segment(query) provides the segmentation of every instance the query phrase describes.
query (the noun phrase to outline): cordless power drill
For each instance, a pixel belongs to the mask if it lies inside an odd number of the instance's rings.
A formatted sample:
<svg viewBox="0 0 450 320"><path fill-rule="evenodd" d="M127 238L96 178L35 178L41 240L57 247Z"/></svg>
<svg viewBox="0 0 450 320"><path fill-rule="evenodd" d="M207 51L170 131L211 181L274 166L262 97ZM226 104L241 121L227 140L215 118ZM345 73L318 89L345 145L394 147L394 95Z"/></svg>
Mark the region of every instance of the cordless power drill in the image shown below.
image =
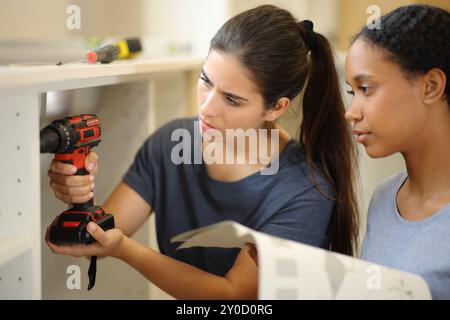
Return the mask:
<svg viewBox="0 0 450 320"><path fill-rule="evenodd" d="M99 145L101 132L100 121L95 115L84 114L79 116L67 117L63 119L54 121L40 131L40 153L55 153L55 160L74 165L77 169L75 175L87 175L90 173L84 168L86 158L92 148ZM86 229L88 223L92 221L105 230L114 228L114 218L112 214L108 214L101 206L95 206L93 198L85 203L74 204L72 208L61 213L52 223L49 232L49 238L50 242L60 245L83 244L88 245L95 241ZM92 256L88 273L89 275L89 281L88 290L92 289L95 283L96 265L96 256Z"/></svg>

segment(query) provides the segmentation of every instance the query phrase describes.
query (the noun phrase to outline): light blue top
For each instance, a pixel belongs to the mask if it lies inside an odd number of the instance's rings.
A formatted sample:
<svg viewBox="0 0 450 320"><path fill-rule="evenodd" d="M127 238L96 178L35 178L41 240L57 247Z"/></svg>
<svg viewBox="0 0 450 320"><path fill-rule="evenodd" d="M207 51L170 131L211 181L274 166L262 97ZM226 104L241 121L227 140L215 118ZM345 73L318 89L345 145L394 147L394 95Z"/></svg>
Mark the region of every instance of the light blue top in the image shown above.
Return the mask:
<svg viewBox="0 0 450 320"><path fill-rule="evenodd" d="M396 196L400 188L406 180L407 172L400 172L381 184L374 193L369 207L367 229L362 248L361 258L368 261L419 275L423 277L429 286L433 299L450 299L450 204L446 206L428 218L418 221L410 221L401 217L397 209Z"/></svg>

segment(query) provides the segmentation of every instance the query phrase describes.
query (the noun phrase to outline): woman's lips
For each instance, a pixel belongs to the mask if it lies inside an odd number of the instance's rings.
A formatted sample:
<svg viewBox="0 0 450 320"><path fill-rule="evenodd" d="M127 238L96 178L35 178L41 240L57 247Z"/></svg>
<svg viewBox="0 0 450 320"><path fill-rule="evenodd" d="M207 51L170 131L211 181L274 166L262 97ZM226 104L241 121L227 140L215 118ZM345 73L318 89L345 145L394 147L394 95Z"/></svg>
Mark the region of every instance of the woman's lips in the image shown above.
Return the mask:
<svg viewBox="0 0 450 320"><path fill-rule="evenodd" d="M216 128L207 123L203 120L200 120L202 132L206 132L208 130L212 129L216 129Z"/></svg>
<svg viewBox="0 0 450 320"><path fill-rule="evenodd" d="M357 130L353 130L352 132L356 137L357 142L359 143L363 143L367 140L369 135L370 135L370 132L363 131Z"/></svg>

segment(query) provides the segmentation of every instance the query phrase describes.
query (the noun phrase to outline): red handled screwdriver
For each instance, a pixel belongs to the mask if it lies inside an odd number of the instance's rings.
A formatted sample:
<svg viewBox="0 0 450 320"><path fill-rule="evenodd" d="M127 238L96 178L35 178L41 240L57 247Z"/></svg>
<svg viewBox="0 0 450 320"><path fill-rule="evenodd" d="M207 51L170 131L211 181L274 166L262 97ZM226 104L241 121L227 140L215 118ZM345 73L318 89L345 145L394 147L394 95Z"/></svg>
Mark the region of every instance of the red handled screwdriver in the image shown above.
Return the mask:
<svg viewBox="0 0 450 320"><path fill-rule="evenodd" d="M136 38L125 38L127 39L121 40L114 44L107 44L87 53L85 58L70 62L68 63L73 63L84 62L93 63L100 62L105 64L110 63L118 59L125 59L134 57L137 54L142 51L142 46L140 40ZM62 62L58 62L57 65L62 65Z"/></svg>

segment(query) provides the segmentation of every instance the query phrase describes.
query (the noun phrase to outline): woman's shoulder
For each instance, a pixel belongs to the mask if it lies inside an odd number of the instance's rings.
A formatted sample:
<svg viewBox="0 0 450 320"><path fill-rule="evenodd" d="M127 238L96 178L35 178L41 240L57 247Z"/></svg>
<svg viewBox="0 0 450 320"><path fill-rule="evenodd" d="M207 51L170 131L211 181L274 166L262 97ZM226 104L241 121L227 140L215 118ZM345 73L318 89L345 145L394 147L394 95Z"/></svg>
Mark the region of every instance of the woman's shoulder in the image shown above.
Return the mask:
<svg viewBox="0 0 450 320"><path fill-rule="evenodd" d="M377 197L390 195L395 194L399 191L398 190L403 184L407 177L407 173L406 171L402 171L397 173L396 173L382 181L376 188L374 192L373 197Z"/></svg>
<svg viewBox="0 0 450 320"><path fill-rule="evenodd" d="M296 170L301 169L300 171L304 171L306 163L306 154L304 149L298 141L294 139L290 139L285 145L283 149L280 154L280 167L289 170Z"/></svg>
<svg viewBox="0 0 450 320"><path fill-rule="evenodd" d="M331 183L329 182L318 168L310 167L307 162L304 149L297 140L291 140L286 146L281 155L281 159L279 171L279 178L283 181L282 185L291 184L293 189L300 194L316 194L317 198L323 199L324 194L332 198L334 197L334 192Z"/></svg>
<svg viewBox="0 0 450 320"><path fill-rule="evenodd" d="M406 171L402 171L395 174L389 177L380 183L376 188L372 195L369 206L368 211L368 215L370 219L373 216L380 216L380 214L374 214L374 212L382 211L382 216L396 210L395 198L398 191L404 182L407 177Z"/></svg>

